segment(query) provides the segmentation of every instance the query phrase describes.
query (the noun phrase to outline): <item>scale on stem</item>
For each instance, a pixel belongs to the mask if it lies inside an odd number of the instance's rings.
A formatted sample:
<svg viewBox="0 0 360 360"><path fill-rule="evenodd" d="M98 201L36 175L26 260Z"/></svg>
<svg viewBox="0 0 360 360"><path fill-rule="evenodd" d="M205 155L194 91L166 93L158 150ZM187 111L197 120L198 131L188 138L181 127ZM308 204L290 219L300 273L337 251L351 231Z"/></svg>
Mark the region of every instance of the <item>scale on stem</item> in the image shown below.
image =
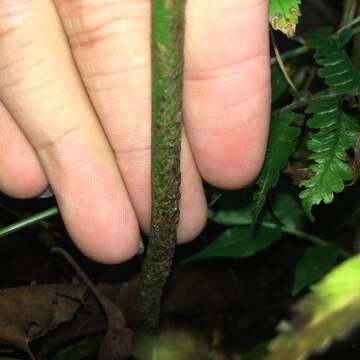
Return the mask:
<svg viewBox="0 0 360 360"><path fill-rule="evenodd" d="M152 0L152 7L152 146L151 169L152 193L151 234L141 275L140 314L145 327L149 331L156 331L158 325L161 299L163 288L169 275L177 239L177 226L179 221L180 177L181 128L182 118L182 84L183 62L184 14L185 0Z"/></svg>

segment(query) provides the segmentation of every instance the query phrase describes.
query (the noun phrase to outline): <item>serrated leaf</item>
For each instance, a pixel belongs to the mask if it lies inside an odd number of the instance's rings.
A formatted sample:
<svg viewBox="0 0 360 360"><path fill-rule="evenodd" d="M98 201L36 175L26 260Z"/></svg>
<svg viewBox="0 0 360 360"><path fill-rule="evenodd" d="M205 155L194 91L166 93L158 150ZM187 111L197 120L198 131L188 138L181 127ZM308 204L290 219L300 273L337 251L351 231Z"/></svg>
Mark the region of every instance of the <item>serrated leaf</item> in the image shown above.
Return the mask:
<svg viewBox="0 0 360 360"><path fill-rule="evenodd" d="M281 229L275 226L273 228L265 227L260 225L254 230L251 226L233 227L227 230L207 246L194 255L186 259L184 263L193 262L191 261L214 258L234 258L249 257L266 248L280 238L282 234Z"/></svg>
<svg viewBox="0 0 360 360"><path fill-rule="evenodd" d="M317 63L321 67L318 71L319 76L324 78L326 84L331 87L331 93L341 93L359 88L360 84L360 76L358 71L353 66L350 58L343 48L351 38L352 34L351 28L342 32L341 32L339 36L333 35L333 28L327 27L318 29L307 32L304 36L309 47L315 50L315 54L314 56Z"/></svg>
<svg viewBox="0 0 360 360"><path fill-rule="evenodd" d="M271 342L269 348L270 353L266 360L306 360L313 354L325 351L334 341L341 340L349 334L360 322L360 256L358 255L346 261L332 271L322 280L317 284L311 287L311 293L303 298L295 308L296 312L295 318L291 323L282 322L278 328L283 332Z"/></svg>
<svg viewBox="0 0 360 360"><path fill-rule="evenodd" d="M313 221L314 217L311 212L313 205L317 205L323 202L327 204L331 203L334 198L334 193L338 193L343 191L345 186L345 181L350 181L353 177L353 173L351 168L346 162L347 156L346 151L350 148L354 146L359 133L359 127L355 118L344 113L339 110L339 101L337 98L314 103L308 107L306 111L313 114L312 118L308 121L308 127L319 130L310 134L307 146L312 153L310 157L314 162L308 169L315 175L310 178L302 182L300 186L305 188L299 195L302 200L303 207L309 218Z"/></svg>
<svg viewBox="0 0 360 360"><path fill-rule="evenodd" d="M301 132L299 128L292 126L293 123L304 119L304 115L284 112L273 112L271 121L268 147L261 173L257 181L258 191L254 194L253 203L253 216L256 221L264 205L268 191L277 184L279 178L279 174L282 168L286 166L289 156L295 151L295 140Z"/></svg>
<svg viewBox="0 0 360 360"><path fill-rule="evenodd" d="M269 20L274 30L278 30L282 32L289 37L295 36L296 26L298 23L301 13L299 5L301 4L301 0L270 0Z"/></svg>
<svg viewBox="0 0 360 360"><path fill-rule="evenodd" d="M317 281L333 267L336 262L338 258L338 248L330 243L328 246L317 245L313 245L306 249L306 250L296 266L294 283L292 291L292 295L295 295L305 288L309 285Z"/></svg>

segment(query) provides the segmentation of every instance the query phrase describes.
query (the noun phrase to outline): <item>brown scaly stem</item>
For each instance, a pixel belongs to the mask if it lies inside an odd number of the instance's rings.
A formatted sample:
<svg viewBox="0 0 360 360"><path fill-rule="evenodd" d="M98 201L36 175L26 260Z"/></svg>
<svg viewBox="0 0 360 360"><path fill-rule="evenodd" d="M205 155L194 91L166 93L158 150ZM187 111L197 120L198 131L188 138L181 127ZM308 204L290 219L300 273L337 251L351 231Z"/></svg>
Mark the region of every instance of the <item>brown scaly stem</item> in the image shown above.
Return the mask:
<svg viewBox="0 0 360 360"><path fill-rule="evenodd" d="M164 287L169 276L177 240L177 228L179 220L180 180L180 161L182 110L183 37L184 27L184 0L152 0L152 157L151 161L152 199L151 229L150 238L140 278L141 285L139 311L142 322L146 332L155 333L158 327L161 300Z"/></svg>

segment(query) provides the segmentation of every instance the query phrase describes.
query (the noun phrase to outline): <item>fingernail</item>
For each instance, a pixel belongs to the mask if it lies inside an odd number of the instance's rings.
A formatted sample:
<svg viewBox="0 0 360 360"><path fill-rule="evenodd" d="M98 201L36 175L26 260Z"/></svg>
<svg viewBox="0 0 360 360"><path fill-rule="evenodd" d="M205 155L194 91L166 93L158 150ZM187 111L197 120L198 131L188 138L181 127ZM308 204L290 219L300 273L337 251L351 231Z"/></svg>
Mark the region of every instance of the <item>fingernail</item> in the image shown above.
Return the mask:
<svg viewBox="0 0 360 360"><path fill-rule="evenodd" d="M52 190L50 186L48 186L45 190L45 191L41 193L38 197L39 198L48 198L53 196L54 195Z"/></svg>
<svg viewBox="0 0 360 360"><path fill-rule="evenodd" d="M137 255L141 255L145 252L145 248L144 243L141 237L140 236L139 243L139 247Z"/></svg>

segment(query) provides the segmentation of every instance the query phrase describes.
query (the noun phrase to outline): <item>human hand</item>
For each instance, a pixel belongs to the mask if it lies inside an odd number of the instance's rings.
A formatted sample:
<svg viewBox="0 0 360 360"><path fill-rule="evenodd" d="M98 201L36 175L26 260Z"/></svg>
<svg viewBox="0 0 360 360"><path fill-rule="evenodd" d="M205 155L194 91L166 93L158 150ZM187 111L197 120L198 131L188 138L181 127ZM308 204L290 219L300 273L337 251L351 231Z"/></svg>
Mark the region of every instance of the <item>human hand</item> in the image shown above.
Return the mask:
<svg viewBox="0 0 360 360"><path fill-rule="evenodd" d="M150 133L151 111L150 62L150 0L0 0L0 168L0 190L13 197L28 198L40 194L50 182L67 229L78 247L88 256L101 262L115 263L127 260L137 252L139 244L139 224L144 231L150 231ZM266 143L270 103L270 73L268 43L267 0L187 0L185 36L184 105L184 126L181 162L182 180L178 237L180 242L190 241L200 232L206 221L206 204L200 177L216 186L229 189L242 187L252 181L261 167Z"/></svg>

